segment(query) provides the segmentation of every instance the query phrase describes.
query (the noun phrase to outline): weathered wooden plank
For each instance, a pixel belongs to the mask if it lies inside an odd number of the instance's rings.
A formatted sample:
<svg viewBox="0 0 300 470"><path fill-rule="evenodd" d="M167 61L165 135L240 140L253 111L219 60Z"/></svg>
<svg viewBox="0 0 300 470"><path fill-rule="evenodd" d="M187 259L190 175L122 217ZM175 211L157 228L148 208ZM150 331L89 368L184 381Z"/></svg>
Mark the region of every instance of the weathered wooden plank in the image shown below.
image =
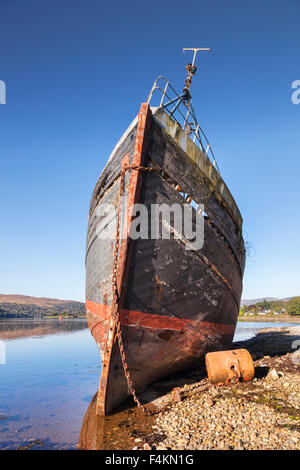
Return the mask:
<svg viewBox="0 0 300 470"><path fill-rule="evenodd" d="M206 155L200 150L199 146L195 144L186 131L185 131L162 109L157 108L155 111L155 119L159 124L167 133L171 137L173 142L181 148L188 156L190 160L197 164L201 171L209 180L213 184L215 193L217 198L221 203L225 203L228 210L241 230L242 224L242 217L235 201L227 186L219 173Z"/></svg>
<svg viewBox="0 0 300 470"><path fill-rule="evenodd" d="M210 320L229 324L237 314L242 285L240 267L228 248L205 222L205 239L204 246L199 251L202 257L195 251L187 250L184 244L178 240L173 239L167 240L160 239L132 240L132 258L126 298L126 308L167 315L171 312L179 317L190 318L210 318ZM182 206L186 201L167 183L157 173L145 174L141 199L150 213L152 204L172 204L176 203ZM203 255L207 257L211 263L217 266L219 272L225 277L232 288L231 292L222 279L212 272L202 260ZM221 315L220 306L224 302Z"/></svg>
<svg viewBox="0 0 300 470"><path fill-rule="evenodd" d="M123 237L120 245L119 252L118 265L113 268L117 269L116 286L119 298L118 301L116 294L113 298L111 309L110 325L104 352L102 369L97 400L97 413L101 415L105 415L112 409L115 404L112 400L112 388L109 386L111 374L115 374L114 353L116 349L117 321L117 312L119 312L120 321L122 324L122 313L120 309L123 305L126 294L128 272L131 256L129 232L133 211L133 206L139 201L142 184L142 174L134 170L130 176L130 180L127 192L127 197L126 224L123 229ZM152 114L148 104L142 102L138 117L138 123L132 161L133 165L142 166L145 164L148 140L152 119ZM127 154L122 160L122 169L129 165L129 155Z"/></svg>
<svg viewBox="0 0 300 470"><path fill-rule="evenodd" d="M149 157L155 162L172 178L181 186L182 190L190 195L198 204L202 202L205 206L205 211L210 215L217 227L221 230L233 249L243 268L244 248L241 232L236 222L225 206L217 200L216 193L212 184L196 163L190 159L187 155L161 127L154 121L151 132L151 139L148 152Z"/></svg>
<svg viewBox="0 0 300 470"><path fill-rule="evenodd" d="M102 172L99 179L96 184L91 200L90 207L90 214L92 213L101 198L106 191L113 183L119 175L121 171L121 165L122 159L127 153L129 156L129 162L132 163L137 129L137 124L131 131L126 138L120 147L116 149L115 153L110 159L106 166Z"/></svg>

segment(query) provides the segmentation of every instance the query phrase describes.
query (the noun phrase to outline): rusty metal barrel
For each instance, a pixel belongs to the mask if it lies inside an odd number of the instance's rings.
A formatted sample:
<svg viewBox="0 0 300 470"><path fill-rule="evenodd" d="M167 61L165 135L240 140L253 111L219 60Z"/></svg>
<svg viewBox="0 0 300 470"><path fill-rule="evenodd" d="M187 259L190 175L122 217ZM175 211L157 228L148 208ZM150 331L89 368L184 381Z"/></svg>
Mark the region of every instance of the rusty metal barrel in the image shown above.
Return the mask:
<svg viewBox="0 0 300 470"><path fill-rule="evenodd" d="M214 384L223 384L236 383L239 381L248 381L253 379L255 374L253 361L249 352L245 349L236 349L238 350L233 350L214 352L207 353L205 359L206 368L209 380Z"/></svg>

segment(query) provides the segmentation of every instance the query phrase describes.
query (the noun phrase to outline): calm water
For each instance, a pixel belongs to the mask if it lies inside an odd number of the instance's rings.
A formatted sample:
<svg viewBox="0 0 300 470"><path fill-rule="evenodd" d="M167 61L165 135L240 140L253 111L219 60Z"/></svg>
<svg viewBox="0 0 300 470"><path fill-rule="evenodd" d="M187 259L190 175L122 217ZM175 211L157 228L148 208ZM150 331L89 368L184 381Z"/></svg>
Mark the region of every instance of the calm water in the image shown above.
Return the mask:
<svg viewBox="0 0 300 470"><path fill-rule="evenodd" d="M59 322L55 320L37 321L10 320L0 322L0 449L12 449L28 444L31 438L43 441L42 448L52 448L67 449L74 448L77 442L84 414L98 386L100 374L100 362L98 349L84 321L66 320ZM253 336L258 329L274 326L287 326L293 324L248 322L238 324L235 340L241 340ZM6 351L5 362L3 355L4 347ZM13 335L18 337L13 340Z"/></svg>
<svg viewBox="0 0 300 470"><path fill-rule="evenodd" d="M2 330L7 337L7 329L15 328L19 335L20 323L28 335L31 326L34 333L42 336L31 336L23 338L4 340L6 352L6 364L0 364L0 448L14 448L28 443L28 439L38 439L44 441L44 448L72 448L77 442L84 414L98 386L100 370L99 352L85 321L71 321L66 320L62 322L46 320L37 322L11 321L9 325L5 322L0 322L0 338ZM52 328L50 334L44 333L48 328ZM9 419L1 419L2 414ZM41 328L42 332L35 330Z"/></svg>

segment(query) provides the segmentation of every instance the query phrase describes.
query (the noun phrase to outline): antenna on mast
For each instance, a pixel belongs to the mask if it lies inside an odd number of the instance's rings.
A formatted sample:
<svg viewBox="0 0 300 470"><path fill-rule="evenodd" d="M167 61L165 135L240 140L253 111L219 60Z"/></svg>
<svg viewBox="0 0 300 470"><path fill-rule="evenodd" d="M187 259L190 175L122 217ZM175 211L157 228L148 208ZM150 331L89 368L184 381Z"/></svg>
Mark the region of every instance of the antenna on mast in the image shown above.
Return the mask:
<svg viewBox="0 0 300 470"><path fill-rule="evenodd" d="M155 81L146 102L149 103L155 90L159 90L162 94L161 100L158 108L167 112L168 115L185 131L187 135L193 134L193 142L197 142L203 154L209 158L220 173L216 160L208 140L200 126L193 108L190 90L192 79L196 72L197 68L195 65L196 56L199 51L211 51L211 48L183 48L183 53L187 51L193 51L193 57L192 62L186 65L186 68L188 75L185 81L185 86L181 94L177 93L168 80L162 76L159 76Z"/></svg>
<svg viewBox="0 0 300 470"><path fill-rule="evenodd" d="M183 48L183 53L185 53L185 51L194 51L192 63L187 64L185 68L187 69L188 75L185 81L185 86L183 90L186 96L187 101L189 101L191 97L190 92L190 88L192 80L192 78L195 74L197 70L197 68L195 65L194 66L197 53L197 52L202 51L208 51L208 52L212 49L208 48Z"/></svg>

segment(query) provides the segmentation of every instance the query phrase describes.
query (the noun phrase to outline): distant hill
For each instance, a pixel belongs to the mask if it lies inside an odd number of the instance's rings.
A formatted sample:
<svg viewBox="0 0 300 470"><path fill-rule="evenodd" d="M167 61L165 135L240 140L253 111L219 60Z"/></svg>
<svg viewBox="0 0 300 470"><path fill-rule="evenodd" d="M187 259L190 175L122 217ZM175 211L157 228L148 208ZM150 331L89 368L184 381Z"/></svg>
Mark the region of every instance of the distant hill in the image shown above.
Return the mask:
<svg viewBox="0 0 300 470"><path fill-rule="evenodd" d="M0 318L7 317L15 318L20 317L24 317L29 318L38 317L53 316L66 315L74 317L85 317L85 303L69 300L63 300L40 297L36 297L21 295L10 295L0 294Z"/></svg>
<svg viewBox="0 0 300 470"><path fill-rule="evenodd" d="M280 300L280 299L272 297L265 297L265 298L247 299L241 300L241 306L244 305L253 305L257 303L262 302L265 300L269 302L270 301L276 301Z"/></svg>
<svg viewBox="0 0 300 470"><path fill-rule="evenodd" d="M294 297L285 298L281 299L272 297L259 298L255 299L247 299L241 300L241 306L246 305L246 306L251 305L257 304L257 303L265 301L269 302L274 301L287 302L297 296L292 296Z"/></svg>

